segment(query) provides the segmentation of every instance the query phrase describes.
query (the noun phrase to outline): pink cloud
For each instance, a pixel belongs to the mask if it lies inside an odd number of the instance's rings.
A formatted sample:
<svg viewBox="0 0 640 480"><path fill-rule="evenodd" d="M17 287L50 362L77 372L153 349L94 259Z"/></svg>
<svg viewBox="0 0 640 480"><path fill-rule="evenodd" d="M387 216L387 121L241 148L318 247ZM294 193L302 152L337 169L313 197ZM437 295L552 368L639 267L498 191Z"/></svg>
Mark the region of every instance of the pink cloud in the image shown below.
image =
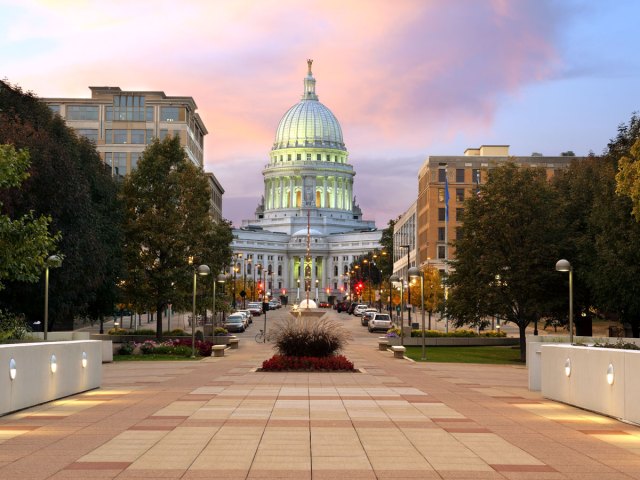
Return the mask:
<svg viewBox="0 0 640 480"><path fill-rule="evenodd" d="M417 172L432 143L464 133L488 131L501 100L527 85L552 76L561 64L555 43L561 20L552 1L461 0L457 1L379 0L298 2L293 0L245 2L225 1L154 2L153 9L147 3L118 0L107 5L85 2L15 2L15 7L25 12L7 37L10 49L41 40L44 46L38 52L5 65L5 76L42 96L88 96L88 85L117 85L123 88L163 90L169 95L193 95L210 134L206 141L206 164L221 179L233 208L225 215L236 221L251 216L262 191L261 170L266 162L278 122L286 110L300 99L307 58L313 58L319 99L335 113L341 123L356 172L356 192L367 217L375 216L380 227L410 204ZM373 193L390 180L380 181L379 169L405 158L410 164L395 188L407 193L381 206Z"/></svg>

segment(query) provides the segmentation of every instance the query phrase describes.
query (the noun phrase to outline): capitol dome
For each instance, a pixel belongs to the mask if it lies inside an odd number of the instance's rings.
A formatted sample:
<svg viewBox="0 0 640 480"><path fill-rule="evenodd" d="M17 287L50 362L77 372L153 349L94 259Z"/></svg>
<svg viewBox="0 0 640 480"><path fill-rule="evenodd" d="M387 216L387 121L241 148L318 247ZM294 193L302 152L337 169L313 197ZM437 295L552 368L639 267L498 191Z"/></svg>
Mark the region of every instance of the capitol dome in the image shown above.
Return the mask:
<svg viewBox="0 0 640 480"><path fill-rule="evenodd" d="M319 102L318 97L315 92L315 80L311 71L311 61L308 61L308 73L304 80L305 90L300 102L290 108L281 119L277 129L273 150L285 148L306 147L316 147L346 150L340 125L334 114L326 106Z"/></svg>

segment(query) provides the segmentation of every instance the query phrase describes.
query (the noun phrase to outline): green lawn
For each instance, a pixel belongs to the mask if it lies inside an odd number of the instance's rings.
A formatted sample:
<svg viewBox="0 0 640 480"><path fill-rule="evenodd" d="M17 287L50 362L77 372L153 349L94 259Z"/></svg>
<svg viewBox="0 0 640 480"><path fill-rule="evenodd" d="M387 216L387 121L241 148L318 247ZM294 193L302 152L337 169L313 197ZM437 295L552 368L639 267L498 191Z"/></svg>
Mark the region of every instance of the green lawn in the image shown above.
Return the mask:
<svg viewBox="0 0 640 480"><path fill-rule="evenodd" d="M174 355L146 354L142 354L138 355L113 355L114 362L131 361L184 361L199 360L204 357L198 357L194 358L182 356Z"/></svg>
<svg viewBox="0 0 640 480"><path fill-rule="evenodd" d="M520 353L518 348L495 346L477 346L473 347L426 347L426 357L428 362L455 363L503 364L523 364L520 360ZM421 347L415 347L406 347L406 356L416 361L421 361Z"/></svg>

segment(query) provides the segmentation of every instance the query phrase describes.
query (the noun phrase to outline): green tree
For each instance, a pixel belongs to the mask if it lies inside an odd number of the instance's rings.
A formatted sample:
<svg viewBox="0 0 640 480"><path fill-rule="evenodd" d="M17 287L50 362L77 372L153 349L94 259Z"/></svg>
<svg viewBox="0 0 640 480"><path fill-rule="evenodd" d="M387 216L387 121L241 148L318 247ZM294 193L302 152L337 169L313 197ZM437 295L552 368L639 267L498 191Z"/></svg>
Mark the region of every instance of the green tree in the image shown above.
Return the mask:
<svg viewBox="0 0 640 480"><path fill-rule="evenodd" d="M619 159L618 170L616 177L617 186L616 187L616 193L628 196L633 203L632 212L637 221L640 221L640 138L638 138L630 149L629 154L623 156Z"/></svg>
<svg viewBox="0 0 640 480"><path fill-rule="evenodd" d="M173 303L176 308L185 307L188 303L194 266L207 263L214 274L231 258L230 242L232 238L228 223L215 224L209 214L210 192L206 178L202 171L189 161L177 137L167 137L163 142L155 141L144 152L136 170L123 183L123 200L125 207L124 231L125 235L124 256L127 272L123 282L123 289L130 302L140 309L150 309L156 312L158 338L162 339L162 312L167 303Z"/></svg>
<svg viewBox="0 0 640 480"><path fill-rule="evenodd" d="M49 314L51 329L71 328L74 319L112 311L108 294L113 294L118 273L118 263L121 236L119 232L120 210L117 204L117 186L98 154L93 143L81 138L44 104L33 95L5 82L0 82L0 143L10 143L18 149L28 148L31 162L29 176L19 188L13 188L1 193L6 213L15 219L28 214L51 217L51 230L62 234L56 250L65 257L63 265L50 277ZM43 275L38 283L31 284L19 281L7 282L6 287L0 294L0 306L24 314L29 321L42 318L44 287Z"/></svg>
<svg viewBox="0 0 640 480"><path fill-rule="evenodd" d="M562 278L553 268L559 256L562 233L557 195L547 181L545 170L521 167L509 163L490 171L488 181L482 188L479 195L470 197L465 202L464 227L461 239L455 242L456 258L452 263L453 270L448 279L450 293L447 303L447 313L457 327L466 324L482 325L485 317L497 315L503 320L514 323L519 328L521 360L526 358L525 330L528 325L547 315L551 308L551 303L560 289Z"/></svg>
<svg viewBox="0 0 640 480"><path fill-rule="evenodd" d="M53 252L61 234L51 235L49 229L51 218L43 215L36 217L32 211L16 219L12 219L7 215L0 215L0 289L4 288L3 281L7 280L33 283L38 281L42 274L46 258ZM23 181L29 177L28 170L30 164L28 151L24 150L16 151L12 145L0 145L0 189L19 188ZM4 205L0 201L0 209Z"/></svg>

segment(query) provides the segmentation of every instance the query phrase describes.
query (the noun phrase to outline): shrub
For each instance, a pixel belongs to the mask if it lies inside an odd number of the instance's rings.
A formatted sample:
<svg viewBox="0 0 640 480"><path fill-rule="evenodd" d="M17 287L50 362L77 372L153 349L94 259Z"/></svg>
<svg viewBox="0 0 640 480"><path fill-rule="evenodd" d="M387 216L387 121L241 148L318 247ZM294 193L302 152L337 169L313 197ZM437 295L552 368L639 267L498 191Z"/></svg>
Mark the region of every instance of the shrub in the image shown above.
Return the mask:
<svg viewBox="0 0 640 480"><path fill-rule="evenodd" d="M31 330L29 326L26 322L24 316L12 314L8 312L0 310L0 341L11 340L23 340L29 337Z"/></svg>
<svg viewBox="0 0 640 480"><path fill-rule="evenodd" d="M148 340L139 345L141 353L144 354L149 354L158 353L155 351L158 345L157 343L151 340Z"/></svg>
<svg viewBox="0 0 640 480"><path fill-rule="evenodd" d="M151 329L139 329L129 333L131 335L150 335L154 336L156 335L156 331Z"/></svg>
<svg viewBox="0 0 640 480"><path fill-rule="evenodd" d="M274 355L273 357L263 362L262 369L264 371L309 370L347 371L354 371L354 365L345 357L341 355L320 357L300 356L294 356Z"/></svg>
<svg viewBox="0 0 640 480"><path fill-rule="evenodd" d="M128 330L121 328L112 328L106 332L110 335L128 335L130 332Z"/></svg>
<svg viewBox="0 0 640 480"><path fill-rule="evenodd" d="M309 320L302 318L291 318L277 323L272 329L268 337L275 342L275 348L281 356L301 357L305 356L316 357L329 357L342 350L350 338L350 334L340 323L330 320L323 319L317 320Z"/></svg>
<svg viewBox="0 0 640 480"><path fill-rule="evenodd" d="M177 328L167 332L164 332L165 335L174 336L185 336L188 334L182 329Z"/></svg>
<svg viewBox="0 0 640 480"><path fill-rule="evenodd" d="M399 327L398 327L395 326L388 329L386 335L389 338L395 338L400 336L401 335L401 331ZM412 334L413 336L413 331Z"/></svg>
<svg viewBox="0 0 640 480"><path fill-rule="evenodd" d="M593 347L608 348L628 350L640 350L640 346L632 342L624 342L621 338L615 343L607 343L609 342L601 343L594 343Z"/></svg>
<svg viewBox="0 0 640 480"><path fill-rule="evenodd" d="M491 331L483 332L479 334L474 331L470 330L457 330L446 333L446 332L434 330L425 330L425 337L458 337L456 338L465 337L496 337L494 338L502 337L506 337L506 333L501 331ZM411 330L411 337L422 337L422 330ZM399 328L397 331L399 337Z"/></svg>
<svg viewBox="0 0 640 480"><path fill-rule="evenodd" d="M196 340L203 341L204 339L204 335L202 331L198 330L197 330L194 335Z"/></svg>
<svg viewBox="0 0 640 480"><path fill-rule="evenodd" d="M212 348L213 344L209 341L204 341L196 340L195 345L195 349L198 355L203 356L211 356ZM192 344L190 338L185 338L181 339L177 339L172 342L175 347L180 346L185 347L188 351L188 355L192 354L191 353Z"/></svg>
<svg viewBox="0 0 640 480"><path fill-rule="evenodd" d="M226 336L229 334L227 329L226 329L222 327L216 327L213 332L214 336Z"/></svg>
<svg viewBox="0 0 640 480"><path fill-rule="evenodd" d="M123 355L131 355L133 352L134 348L134 344L130 342L126 342L121 345L118 351L118 354Z"/></svg>

